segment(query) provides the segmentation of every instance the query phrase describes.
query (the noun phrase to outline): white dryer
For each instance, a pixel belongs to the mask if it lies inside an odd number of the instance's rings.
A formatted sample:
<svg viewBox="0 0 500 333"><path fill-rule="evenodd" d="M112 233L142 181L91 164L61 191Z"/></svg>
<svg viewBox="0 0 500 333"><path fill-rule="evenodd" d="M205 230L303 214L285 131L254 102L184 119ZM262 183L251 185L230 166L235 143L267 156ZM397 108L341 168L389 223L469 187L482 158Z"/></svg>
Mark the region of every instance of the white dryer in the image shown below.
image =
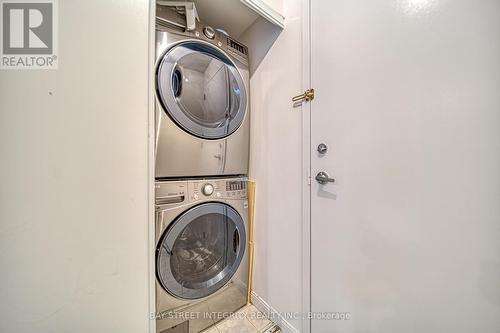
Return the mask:
<svg viewBox="0 0 500 333"><path fill-rule="evenodd" d="M247 301L248 269L248 243L247 228L248 218L247 183L245 178L230 178L226 179L209 179L156 182L156 266L156 322L157 332L166 333L180 332L197 333L223 319L221 315L237 310L245 305Z"/></svg>
<svg viewBox="0 0 500 333"><path fill-rule="evenodd" d="M246 175L248 171L249 147L249 94L248 49L240 43L208 26L198 23L195 31L186 31L183 17L168 7L157 6L156 27L156 74L155 78L156 90L156 179L161 179L200 176L235 175Z"/></svg>

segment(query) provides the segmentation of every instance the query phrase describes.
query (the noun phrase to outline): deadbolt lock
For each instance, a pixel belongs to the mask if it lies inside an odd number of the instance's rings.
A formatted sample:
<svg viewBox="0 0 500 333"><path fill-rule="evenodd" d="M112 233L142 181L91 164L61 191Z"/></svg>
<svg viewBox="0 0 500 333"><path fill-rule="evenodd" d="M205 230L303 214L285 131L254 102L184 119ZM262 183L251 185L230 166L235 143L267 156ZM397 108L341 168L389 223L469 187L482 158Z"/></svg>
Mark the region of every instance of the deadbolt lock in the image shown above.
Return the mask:
<svg viewBox="0 0 500 333"><path fill-rule="evenodd" d="M317 148L317 152L318 150L319 154L323 154L322 155L326 153L328 149L327 145L323 143L320 143Z"/></svg>

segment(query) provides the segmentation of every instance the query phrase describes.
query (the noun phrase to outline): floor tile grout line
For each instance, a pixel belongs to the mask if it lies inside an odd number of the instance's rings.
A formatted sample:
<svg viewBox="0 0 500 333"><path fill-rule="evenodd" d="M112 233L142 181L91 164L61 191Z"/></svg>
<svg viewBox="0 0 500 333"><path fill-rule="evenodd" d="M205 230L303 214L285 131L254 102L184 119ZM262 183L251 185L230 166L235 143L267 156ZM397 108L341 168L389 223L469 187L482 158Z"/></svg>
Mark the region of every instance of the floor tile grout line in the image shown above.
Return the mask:
<svg viewBox="0 0 500 333"><path fill-rule="evenodd" d="M245 316L244 320L245 320L250 323L251 326L254 327L254 328L256 332L257 333L259 333L260 332L258 328Z"/></svg>
<svg viewBox="0 0 500 333"><path fill-rule="evenodd" d="M262 333L265 332L270 329L274 327L275 326L277 326L274 322L269 319L267 320L269 320L269 324L265 325L263 329L258 332Z"/></svg>
<svg viewBox="0 0 500 333"><path fill-rule="evenodd" d="M265 313L264 313L258 309L252 304L251 304L246 307L247 308L252 310L249 310L255 313L259 313L265 316L265 317L260 320L265 320L270 321L264 327L260 329L256 326L245 316L248 321L257 329L257 332L261 333L266 331L266 330L270 328L274 325L277 325L267 317Z"/></svg>
<svg viewBox="0 0 500 333"><path fill-rule="evenodd" d="M253 312L262 314L263 313L253 305L246 305L234 313L237 314L242 315L242 317L238 316L235 318L227 318L217 322L212 317L213 324L212 328L207 331L208 332L214 328L217 333L221 333L219 326L224 324L226 322L230 321L237 322L240 324L244 325L243 322L248 322L253 329L254 329L254 333L264 333L268 330L278 325L269 319L270 318L265 317L264 320L270 321L261 329L260 329L248 318L248 314Z"/></svg>
<svg viewBox="0 0 500 333"><path fill-rule="evenodd" d="M248 318L248 310L252 308L253 305L251 304L246 306L241 310L245 309L245 312L241 311L242 314L244 314L244 319L246 320L256 329L257 333L261 332L260 331ZM258 311L255 307L253 308L257 311ZM254 310L253 312L255 312Z"/></svg>

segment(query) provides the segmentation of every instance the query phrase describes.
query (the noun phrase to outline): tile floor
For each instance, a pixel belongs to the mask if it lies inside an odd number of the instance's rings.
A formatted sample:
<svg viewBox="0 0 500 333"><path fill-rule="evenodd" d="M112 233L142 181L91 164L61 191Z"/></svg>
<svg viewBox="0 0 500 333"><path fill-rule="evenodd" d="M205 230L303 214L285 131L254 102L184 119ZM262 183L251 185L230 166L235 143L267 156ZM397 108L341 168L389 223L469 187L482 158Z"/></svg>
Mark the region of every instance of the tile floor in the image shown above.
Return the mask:
<svg viewBox="0 0 500 333"><path fill-rule="evenodd" d="M238 311L231 317L220 322L216 325L204 331L203 333L281 333L281 331L274 323L269 320L258 310L252 305L248 305Z"/></svg>

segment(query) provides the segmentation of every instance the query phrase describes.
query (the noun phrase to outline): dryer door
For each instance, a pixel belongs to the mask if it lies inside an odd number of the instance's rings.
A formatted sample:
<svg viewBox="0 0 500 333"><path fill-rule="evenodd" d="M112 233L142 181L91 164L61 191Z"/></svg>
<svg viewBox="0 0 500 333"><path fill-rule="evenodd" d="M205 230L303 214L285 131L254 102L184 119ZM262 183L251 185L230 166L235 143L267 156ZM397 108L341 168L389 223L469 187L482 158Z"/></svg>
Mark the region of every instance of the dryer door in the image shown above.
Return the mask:
<svg viewBox="0 0 500 333"><path fill-rule="evenodd" d="M156 252L156 272L158 281L167 292L176 297L183 299L197 299L210 295L225 285L231 278L237 270L243 257L246 245L246 233L242 217L231 206L221 203L206 203L191 208L176 219L165 232L160 239Z"/></svg>
<svg viewBox="0 0 500 333"><path fill-rule="evenodd" d="M226 137L235 131L242 123L245 115L247 103L247 95L241 75L232 60L219 50L210 44L202 42L184 42L175 45L166 51L159 63L157 68L156 87L159 100L165 111L178 126L187 132L198 137L206 139L218 139Z"/></svg>

